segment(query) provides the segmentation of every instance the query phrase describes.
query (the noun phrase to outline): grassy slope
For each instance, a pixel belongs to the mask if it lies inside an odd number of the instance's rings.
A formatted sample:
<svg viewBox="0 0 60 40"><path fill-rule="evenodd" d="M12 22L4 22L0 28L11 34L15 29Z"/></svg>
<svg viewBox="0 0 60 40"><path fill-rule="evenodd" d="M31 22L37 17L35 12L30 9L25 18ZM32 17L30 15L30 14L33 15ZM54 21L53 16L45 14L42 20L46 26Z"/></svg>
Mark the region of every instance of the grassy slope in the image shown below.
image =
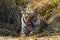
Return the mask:
<svg viewBox="0 0 60 40"><path fill-rule="evenodd" d="M57 4L57 0L54 0L51 2L47 0L44 1L45 0L37 1L36 3L38 3L40 8L41 7L41 9L39 9L40 11L39 13L40 13L40 15L41 17L45 17L45 19L44 20L46 20L48 22L47 20L51 20L51 18L50 18L51 16L49 16L49 18L47 19L48 16L52 11L53 13L57 12L58 14L60 14L60 11L59 8L58 9L56 7L59 7L55 5ZM42 32L43 35L46 35L47 34L49 37L46 36L46 37L44 36L44 37L40 37L41 40L60 40L60 36L54 36L54 33L53 36L50 36L50 33L47 32L45 31L45 32ZM27 38L27 39L26 38L22 38L20 39L20 37L17 38L12 38L12 37L0 37L0 40L10 40L11 39L11 40L25 40L26 39L26 40L28 39L29 40L29 38ZM58 26L58 22L56 22L57 24L53 24L52 25L50 24L50 26L54 27L53 26ZM36 9L38 7L38 5L36 6L36 5L34 5ZM32 38L36 39L33 36ZM58 1L59 1L59 0ZM54 11L53 11L54 10ZM55 14L54 15L55 15ZM47 16L46 16L47 15ZM53 17L53 16L52 16ZM53 18L52 19L53 19ZM60 21L59 22L60 22ZM60 24L60 23L59 23ZM48 34L47 33L48 33ZM56 35L56 34L55 34ZM54 39L53 39L54 38Z"/></svg>

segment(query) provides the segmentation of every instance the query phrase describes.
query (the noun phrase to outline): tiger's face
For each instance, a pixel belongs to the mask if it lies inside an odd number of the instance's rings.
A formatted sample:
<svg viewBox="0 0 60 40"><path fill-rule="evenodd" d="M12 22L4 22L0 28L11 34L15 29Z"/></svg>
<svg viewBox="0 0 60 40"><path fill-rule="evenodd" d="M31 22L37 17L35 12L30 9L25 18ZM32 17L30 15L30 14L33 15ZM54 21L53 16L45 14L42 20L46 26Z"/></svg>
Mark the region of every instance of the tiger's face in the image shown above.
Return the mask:
<svg viewBox="0 0 60 40"><path fill-rule="evenodd" d="M25 11L25 12L22 13L22 16L25 22L29 23L33 22L36 18L37 17L37 13L36 10L33 10L29 8L28 7Z"/></svg>

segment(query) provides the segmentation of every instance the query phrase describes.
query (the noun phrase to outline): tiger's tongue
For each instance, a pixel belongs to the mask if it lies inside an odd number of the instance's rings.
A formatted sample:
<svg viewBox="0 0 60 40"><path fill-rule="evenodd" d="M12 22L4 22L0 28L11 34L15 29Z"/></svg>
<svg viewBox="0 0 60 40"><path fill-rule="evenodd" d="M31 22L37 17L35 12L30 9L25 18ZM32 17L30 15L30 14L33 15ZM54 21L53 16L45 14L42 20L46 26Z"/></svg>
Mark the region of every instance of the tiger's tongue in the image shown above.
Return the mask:
<svg viewBox="0 0 60 40"><path fill-rule="evenodd" d="M32 24L28 24L27 27L28 30L30 31L32 28Z"/></svg>

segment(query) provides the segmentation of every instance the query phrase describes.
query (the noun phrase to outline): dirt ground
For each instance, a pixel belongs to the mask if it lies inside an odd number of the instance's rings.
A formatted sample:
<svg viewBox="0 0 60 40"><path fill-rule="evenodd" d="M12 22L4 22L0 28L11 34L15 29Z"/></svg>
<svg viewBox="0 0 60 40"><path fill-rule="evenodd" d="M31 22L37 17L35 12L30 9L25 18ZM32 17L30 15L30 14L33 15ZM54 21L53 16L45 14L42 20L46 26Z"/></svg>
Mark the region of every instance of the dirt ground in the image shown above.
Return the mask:
<svg viewBox="0 0 60 40"><path fill-rule="evenodd" d="M11 37L5 37L1 36L0 39L1 40L34 40L30 38L23 38L17 37L19 38L13 37L15 38ZM42 37L35 39L38 40L60 40L60 36L52 36L48 37Z"/></svg>

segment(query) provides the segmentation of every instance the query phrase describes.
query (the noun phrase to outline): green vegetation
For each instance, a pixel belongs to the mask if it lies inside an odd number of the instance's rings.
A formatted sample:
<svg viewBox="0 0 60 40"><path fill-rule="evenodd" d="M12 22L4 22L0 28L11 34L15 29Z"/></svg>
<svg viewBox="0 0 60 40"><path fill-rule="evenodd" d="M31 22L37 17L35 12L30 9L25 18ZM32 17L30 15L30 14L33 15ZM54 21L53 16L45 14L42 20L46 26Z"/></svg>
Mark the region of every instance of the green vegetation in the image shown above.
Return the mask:
<svg viewBox="0 0 60 40"><path fill-rule="evenodd" d="M41 16L43 16L48 15L51 11L52 13L53 9L55 9L57 6L57 2L58 4L59 0L52 0L50 5L49 5L42 7L42 11L40 8L41 13L40 11Z"/></svg>

